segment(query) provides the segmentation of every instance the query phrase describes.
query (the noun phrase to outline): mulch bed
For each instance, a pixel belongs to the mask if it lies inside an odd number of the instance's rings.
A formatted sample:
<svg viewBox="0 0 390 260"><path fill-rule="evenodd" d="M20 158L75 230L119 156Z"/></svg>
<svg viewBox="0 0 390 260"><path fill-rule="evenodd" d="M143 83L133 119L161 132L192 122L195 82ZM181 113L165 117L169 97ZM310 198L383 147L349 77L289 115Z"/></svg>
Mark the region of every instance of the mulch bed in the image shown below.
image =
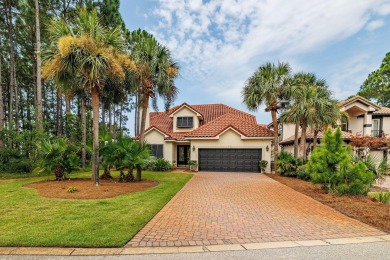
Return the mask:
<svg viewBox="0 0 390 260"><path fill-rule="evenodd" d="M390 232L390 205L377 202L371 198L363 196L337 196L330 194L328 194L317 185L313 185L311 182L305 181L299 179L272 174L265 174L269 177L287 186L312 198L350 217L377 228L386 232Z"/></svg>
<svg viewBox="0 0 390 260"><path fill-rule="evenodd" d="M145 190L156 186L160 183L150 180L143 180L140 182L134 182L122 183L115 180L100 180L100 186L95 186L91 179L71 179L63 181L43 181L27 184L25 187L37 189L40 196L51 198L72 199L102 199L115 197L127 193ZM75 187L79 191L72 193L68 192L68 187Z"/></svg>

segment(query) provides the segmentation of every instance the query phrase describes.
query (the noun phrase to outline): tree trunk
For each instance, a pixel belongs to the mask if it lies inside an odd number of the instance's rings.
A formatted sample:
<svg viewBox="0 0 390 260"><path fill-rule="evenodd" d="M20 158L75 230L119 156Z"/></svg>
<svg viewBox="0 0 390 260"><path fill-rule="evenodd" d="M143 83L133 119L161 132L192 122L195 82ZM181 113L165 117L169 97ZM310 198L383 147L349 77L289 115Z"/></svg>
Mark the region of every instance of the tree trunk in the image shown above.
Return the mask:
<svg viewBox="0 0 390 260"><path fill-rule="evenodd" d="M67 95L65 95L65 103L66 113L71 113L71 97Z"/></svg>
<svg viewBox="0 0 390 260"><path fill-rule="evenodd" d="M86 165L86 141L87 137L86 119L86 106L85 101L83 97L81 97L81 118L82 136L82 168L85 169Z"/></svg>
<svg viewBox="0 0 390 260"><path fill-rule="evenodd" d="M110 134L114 133L112 131L112 106L113 105L109 104L108 111L108 117L109 115L108 122L108 126Z"/></svg>
<svg viewBox="0 0 390 260"><path fill-rule="evenodd" d="M302 123L302 128L300 144L301 156L301 157L304 161L306 158L306 131L307 127L305 123L303 125Z"/></svg>
<svg viewBox="0 0 390 260"><path fill-rule="evenodd" d="M15 79L14 75L15 75L14 71L15 65L14 67L15 61L14 47L13 36L14 34L13 29L13 25L12 10L11 1L7 1L7 5L5 13L6 15L6 20L8 32L9 42L9 60L10 64L9 77L9 95L8 122L8 127L10 130L12 126L13 116L13 101L14 97ZM12 140L10 138L10 145L12 144Z"/></svg>
<svg viewBox="0 0 390 260"><path fill-rule="evenodd" d="M314 131L313 142L313 149L316 148L317 144L318 136L319 131L317 130Z"/></svg>
<svg viewBox="0 0 390 260"><path fill-rule="evenodd" d="M35 0L35 9L36 31L36 77L36 84L37 98L36 96L37 104L37 129L41 131L43 130L43 126L42 105L42 97L41 76L41 55L40 51L41 47L40 35L39 6L39 1Z"/></svg>
<svg viewBox="0 0 390 260"><path fill-rule="evenodd" d="M299 123L296 123L295 127L294 144L294 157L297 158L298 158L299 154L298 156L299 144Z"/></svg>
<svg viewBox="0 0 390 260"><path fill-rule="evenodd" d="M19 133L19 97L20 95L18 86L16 80L16 71L15 62L14 65L14 69L13 67L14 77L14 83L15 90L14 88L15 104L15 129L16 133Z"/></svg>
<svg viewBox="0 0 390 260"><path fill-rule="evenodd" d="M122 118L123 114L122 116L123 110L123 103L122 103L120 108L119 121L119 128L121 132L122 130Z"/></svg>
<svg viewBox="0 0 390 260"><path fill-rule="evenodd" d="M91 93L92 100L93 118L93 150L92 169L92 177L96 186L99 186L99 95L98 91L97 86L93 87L92 86Z"/></svg>
<svg viewBox="0 0 390 260"><path fill-rule="evenodd" d="M144 142L144 138L145 130L146 120L148 109L149 100L149 96L148 94L144 94L143 97L142 111L141 120L140 132L140 136L139 140L142 145Z"/></svg>
<svg viewBox="0 0 390 260"><path fill-rule="evenodd" d="M136 179L137 181L141 181L142 177L142 169L140 165L137 165L136 168Z"/></svg>
<svg viewBox="0 0 390 260"><path fill-rule="evenodd" d="M106 125L105 123L106 119L105 121L105 111L104 106L103 104L101 109L102 115L102 126L104 130Z"/></svg>
<svg viewBox="0 0 390 260"><path fill-rule="evenodd" d="M57 136L61 136L63 135L63 131L62 114L62 97L61 93L57 90L56 97L57 95L56 113L56 120Z"/></svg>
<svg viewBox="0 0 390 260"><path fill-rule="evenodd" d="M273 123L274 139L274 168L276 174L277 172L277 161L279 142L278 124L276 112L276 110L272 109L271 112L272 119Z"/></svg>
<svg viewBox="0 0 390 260"><path fill-rule="evenodd" d="M2 77L2 54L0 51L0 132L1 134L4 129L4 107L3 94ZM0 140L0 148L3 147L4 143L3 142L3 137L1 137ZM1 47L1 38L0 40L0 49Z"/></svg>

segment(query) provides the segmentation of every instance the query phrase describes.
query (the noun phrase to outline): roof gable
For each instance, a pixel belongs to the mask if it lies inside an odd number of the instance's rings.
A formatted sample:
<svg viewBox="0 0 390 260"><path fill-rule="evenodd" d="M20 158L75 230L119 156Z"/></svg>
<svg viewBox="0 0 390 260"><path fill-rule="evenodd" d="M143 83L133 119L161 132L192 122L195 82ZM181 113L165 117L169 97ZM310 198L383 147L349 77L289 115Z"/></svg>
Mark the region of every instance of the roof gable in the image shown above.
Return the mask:
<svg viewBox="0 0 390 260"><path fill-rule="evenodd" d="M359 96L355 96L349 99L340 101L339 104L341 107L345 107L349 105L354 102L359 102L367 106L371 106L378 110L382 108L369 100L363 97Z"/></svg>

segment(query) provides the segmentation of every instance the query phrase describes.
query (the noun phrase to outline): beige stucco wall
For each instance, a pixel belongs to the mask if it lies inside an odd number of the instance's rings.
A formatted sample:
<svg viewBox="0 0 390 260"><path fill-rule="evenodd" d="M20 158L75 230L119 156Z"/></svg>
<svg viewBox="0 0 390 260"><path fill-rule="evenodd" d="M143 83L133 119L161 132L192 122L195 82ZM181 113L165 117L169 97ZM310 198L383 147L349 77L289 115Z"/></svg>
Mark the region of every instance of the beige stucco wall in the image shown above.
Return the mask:
<svg viewBox="0 0 390 260"><path fill-rule="evenodd" d="M282 140L284 140L294 135L295 133L295 124L291 124L285 123L284 122L283 127Z"/></svg>
<svg viewBox="0 0 390 260"><path fill-rule="evenodd" d="M384 133L388 135L387 137L390 137L390 117L383 117L383 129Z"/></svg>
<svg viewBox="0 0 390 260"><path fill-rule="evenodd" d="M148 144L163 144L163 154L165 159L171 162L175 160L174 157L173 148L174 144L171 142L166 142L164 139L164 135L156 130L152 130L145 135L145 139Z"/></svg>
<svg viewBox="0 0 390 260"><path fill-rule="evenodd" d="M182 107L182 108L174 113L173 118L173 131L176 132L186 132L191 131L199 127L199 120L197 117L196 113L186 107ZM193 117L193 123L194 121L193 128L177 128L177 117Z"/></svg>
<svg viewBox="0 0 390 260"><path fill-rule="evenodd" d="M191 140L191 161L192 160L198 160L198 149L203 148L262 148L262 153L261 157L263 161L264 160L268 161L268 165L265 172L270 172L271 150L271 139L266 140L262 139L241 139L241 136L233 130L229 130L224 133L217 139L199 140L201 139ZM266 149L267 144L270 149L267 153ZM195 151L192 151L192 146L195 146Z"/></svg>
<svg viewBox="0 0 390 260"><path fill-rule="evenodd" d="M355 134L360 133L362 136L363 132L363 124L364 118L360 117L361 118L354 117L350 117L349 120L348 126L348 130L352 130L352 134Z"/></svg>

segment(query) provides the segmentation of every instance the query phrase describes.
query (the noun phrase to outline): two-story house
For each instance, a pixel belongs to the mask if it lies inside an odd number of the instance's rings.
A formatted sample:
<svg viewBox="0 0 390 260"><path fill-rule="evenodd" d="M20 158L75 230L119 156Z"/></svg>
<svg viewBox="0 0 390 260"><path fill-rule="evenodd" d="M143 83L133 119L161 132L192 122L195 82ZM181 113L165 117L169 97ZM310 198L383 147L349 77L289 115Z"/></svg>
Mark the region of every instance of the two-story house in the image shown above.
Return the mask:
<svg viewBox="0 0 390 260"><path fill-rule="evenodd" d="M273 135L273 131L266 128L266 125L257 124L255 116L222 104L191 105L185 103L174 107L167 112L151 112L148 117L145 134L145 140L150 145L152 154L157 157L161 157L173 163L178 167L185 167L190 159L198 162L199 170L203 171L242 172L259 172L259 160L265 160L269 162L266 171L270 172L271 150Z"/></svg>
<svg viewBox="0 0 390 260"><path fill-rule="evenodd" d="M356 96L349 99L340 101L339 103L341 111L346 112L348 116L348 121L340 122L340 126L342 131L342 136L345 142L349 143L351 137L358 136L389 137L390 131L390 108L383 107L379 106L368 100L360 96ZM293 153L293 149L295 125L291 124L280 124L280 143L283 150ZM313 134L309 128L307 134L307 144L306 151L309 153L313 144ZM371 151L378 159L382 159L383 150ZM319 133L318 140L320 143L323 133Z"/></svg>

